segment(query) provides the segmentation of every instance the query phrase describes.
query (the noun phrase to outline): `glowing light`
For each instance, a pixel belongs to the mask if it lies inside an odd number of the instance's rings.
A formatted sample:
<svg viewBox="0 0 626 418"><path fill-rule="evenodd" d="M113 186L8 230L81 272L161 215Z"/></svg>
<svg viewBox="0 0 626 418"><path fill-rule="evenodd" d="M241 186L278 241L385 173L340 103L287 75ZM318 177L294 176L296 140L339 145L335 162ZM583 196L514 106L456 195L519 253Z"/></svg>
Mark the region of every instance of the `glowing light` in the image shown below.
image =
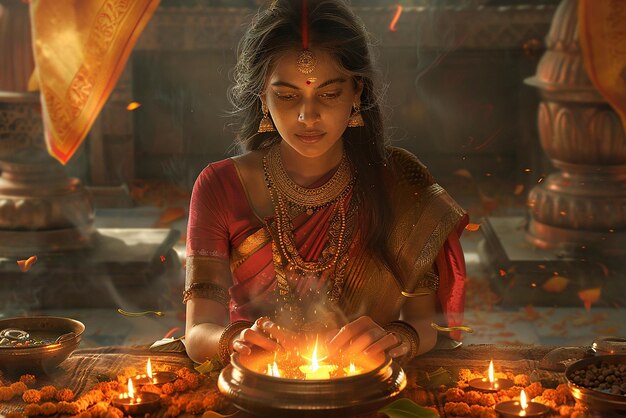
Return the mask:
<svg viewBox="0 0 626 418"><path fill-rule="evenodd" d="M275 360L271 366L268 362L267 369L267 373L265 373L269 376L277 377L281 377L281 375L276 362Z"/></svg>
<svg viewBox="0 0 626 418"><path fill-rule="evenodd" d="M403 8L401 4L396 5L396 11L394 16L390 24L389 29L392 32L397 32L396 25L402 13Z"/></svg>
<svg viewBox="0 0 626 418"><path fill-rule="evenodd" d="M137 108L141 107L141 104L133 101L134 102L129 103L126 108L128 111L132 111L137 109Z"/></svg>
<svg viewBox="0 0 626 418"><path fill-rule="evenodd" d="M310 365L304 365L299 367L300 371L304 373L306 380L315 380L330 379L330 373L335 370L338 366L320 364L326 357L318 359L318 336L316 336L316 340L312 355L310 359L311 363Z"/></svg>
<svg viewBox="0 0 626 418"><path fill-rule="evenodd" d="M150 380L152 380L153 376L152 374L151 361L149 357L146 368L147 375Z"/></svg>
<svg viewBox="0 0 626 418"><path fill-rule="evenodd" d="M494 372L493 361L490 361L489 369L488 370L488 374L489 382L493 384L495 380L494 376Z"/></svg>
<svg viewBox="0 0 626 418"><path fill-rule="evenodd" d="M528 405L527 401L527 397L524 390L522 388L520 395L520 405L522 409L523 410L525 411L527 409Z"/></svg>
<svg viewBox="0 0 626 418"><path fill-rule="evenodd" d="M350 362L349 367L347 367L343 369L347 376L350 376L357 375L362 373L362 368L357 367L354 363L355 362Z"/></svg>
<svg viewBox="0 0 626 418"><path fill-rule="evenodd" d="M133 398L134 398L134 385L133 387L132 379L128 379L128 397Z"/></svg>

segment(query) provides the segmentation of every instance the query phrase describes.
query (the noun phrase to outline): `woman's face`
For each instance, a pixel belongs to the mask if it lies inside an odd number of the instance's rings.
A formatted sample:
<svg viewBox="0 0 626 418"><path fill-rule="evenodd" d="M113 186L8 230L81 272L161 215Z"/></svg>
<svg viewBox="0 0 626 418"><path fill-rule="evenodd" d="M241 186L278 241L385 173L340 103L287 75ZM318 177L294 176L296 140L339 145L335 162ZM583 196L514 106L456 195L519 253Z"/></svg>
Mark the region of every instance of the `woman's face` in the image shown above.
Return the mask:
<svg viewBox="0 0 626 418"><path fill-rule="evenodd" d="M276 62L269 74L264 93L261 98L267 105L275 126L286 144L302 156L312 158L324 156L331 150L342 149L337 147L345 130L355 102L360 103L361 85L355 86L353 79L346 72L341 70L334 57L320 50L311 49L317 60L313 71L307 75L299 71L297 61L301 51L291 50L282 55Z"/></svg>

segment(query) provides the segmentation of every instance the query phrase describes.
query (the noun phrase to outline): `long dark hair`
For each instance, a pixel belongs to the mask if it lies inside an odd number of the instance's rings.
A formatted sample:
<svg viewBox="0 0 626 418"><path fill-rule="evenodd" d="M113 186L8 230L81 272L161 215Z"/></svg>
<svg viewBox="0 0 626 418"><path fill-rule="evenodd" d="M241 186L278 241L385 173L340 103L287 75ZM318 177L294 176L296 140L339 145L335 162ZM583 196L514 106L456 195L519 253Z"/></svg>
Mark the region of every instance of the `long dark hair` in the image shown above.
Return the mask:
<svg viewBox="0 0 626 418"><path fill-rule="evenodd" d="M354 82L364 84L361 99L361 113L365 123L365 127L347 128L343 136L345 149L358 174L355 191L360 203L359 213L365 247L382 265L399 277L399 269L389 250L388 243L391 230L391 211L383 173L386 162L386 150L384 129L378 94L374 82L379 76L373 65L367 33L359 18L354 14L347 4L340 0L310 0L306 2L295 0L276 0L268 9L260 11L255 17L239 45L237 63L234 70L234 84L229 91L229 97L234 108L232 112L237 121L236 141L241 151L262 149L276 141L276 133L257 133L262 113L260 100L271 66L278 56L288 50L302 48L302 34L301 21L303 4L308 4L308 33L310 43L334 56L345 71L352 75Z"/></svg>

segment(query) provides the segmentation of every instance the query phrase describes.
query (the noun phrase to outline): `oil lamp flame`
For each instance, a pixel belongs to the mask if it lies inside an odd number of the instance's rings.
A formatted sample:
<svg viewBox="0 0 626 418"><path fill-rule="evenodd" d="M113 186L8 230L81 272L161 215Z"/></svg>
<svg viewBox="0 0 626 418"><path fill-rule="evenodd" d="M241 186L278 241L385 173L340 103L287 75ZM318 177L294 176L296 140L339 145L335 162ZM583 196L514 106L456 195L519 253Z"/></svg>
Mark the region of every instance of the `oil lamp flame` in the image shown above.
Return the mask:
<svg viewBox="0 0 626 418"><path fill-rule="evenodd" d="M489 382L493 384L495 380L494 376L494 372L493 361L490 361L489 369L488 370L488 374Z"/></svg>
<svg viewBox="0 0 626 418"><path fill-rule="evenodd" d="M319 365L317 357L318 339L317 335L316 337L316 341L311 360L311 372L315 372L319 369Z"/></svg>
<svg viewBox="0 0 626 418"><path fill-rule="evenodd" d="M352 361L349 366L349 374L356 374L356 367L354 363Z"/></svg>
<svg viewBox="0 0 626 418"><path fill-rule="evenodd" d="M132 379L128 379L128 395L130 398L134 398L134 387L132 381Z"/></svg>
<svg viewBox="0 0 626 418"><path fill-rule="evenodd" d="M268 362L267 369L267 373L265 373L269 376L277 377L281 377L276 361L274 361L273 365L270 365Z"/></svg>
<svg viewBox="0 0 626 418"><path fill-rule="evenodd" d="M528 407L527 398L524 390L521 390L520 397L520 405L523 411L525 411Z"/></svg>
<svg viewBox="0 0 626 418"><path fill-rule="evenodd" d="M152 380L153 376L152 374L151 361L149 357L146 368L148 378L151 380Z"/></svg>

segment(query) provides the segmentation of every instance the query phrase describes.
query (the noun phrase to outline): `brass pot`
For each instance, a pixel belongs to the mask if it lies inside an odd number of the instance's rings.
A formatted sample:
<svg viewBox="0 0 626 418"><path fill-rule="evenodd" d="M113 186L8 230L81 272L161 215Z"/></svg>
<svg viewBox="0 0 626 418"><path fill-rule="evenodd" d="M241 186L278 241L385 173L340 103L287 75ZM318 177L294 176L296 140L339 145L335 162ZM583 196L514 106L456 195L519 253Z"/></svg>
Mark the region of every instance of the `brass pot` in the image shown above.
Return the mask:
<svg viewBox="0 0 626 418"><path fill-rule="evenodd" d="M373 365L367 372L358 375L321 380L303 380L275 377L253 371L260 369L252 363L264 363L264 359L256 359L252 356L244 356L234 353L231 357L231 363L222 370L218 382L218 388L237 408L253 414L276 417L298 416L299 418L310 417L343 417L371 412L379 408L401 393L407 383L406 376L402 368L387 355L370 358Z"/></svg>
<svg viewBox="0 0 626 418"><path fill-rule="evenodd" d="M9 318L0 320L0 330L9 329L15 329L27 332L32 338L50 340L48 344L22 347L0 347L0 370L12 375L19 375L27 372L38 373L52 373L80 344L81 336L85 329L84 324L74 319L59 317L49 317L39 316L37 317L29 317Z"/></svg>
<svg viewBox="0 0 626 418"><path fill-rule="evenodd" d="M609 355L607 356L599 356L582 359L571 364L566 368L565 375L569 388L574 398L593 411L598 411L612 413L626 414L626 396L622 395L616 395L585 387L575 384L572 379L575 372L584 369L593 364L599 367L601 363L615 364L622 365L626 364L626 355Z"/></svg>

